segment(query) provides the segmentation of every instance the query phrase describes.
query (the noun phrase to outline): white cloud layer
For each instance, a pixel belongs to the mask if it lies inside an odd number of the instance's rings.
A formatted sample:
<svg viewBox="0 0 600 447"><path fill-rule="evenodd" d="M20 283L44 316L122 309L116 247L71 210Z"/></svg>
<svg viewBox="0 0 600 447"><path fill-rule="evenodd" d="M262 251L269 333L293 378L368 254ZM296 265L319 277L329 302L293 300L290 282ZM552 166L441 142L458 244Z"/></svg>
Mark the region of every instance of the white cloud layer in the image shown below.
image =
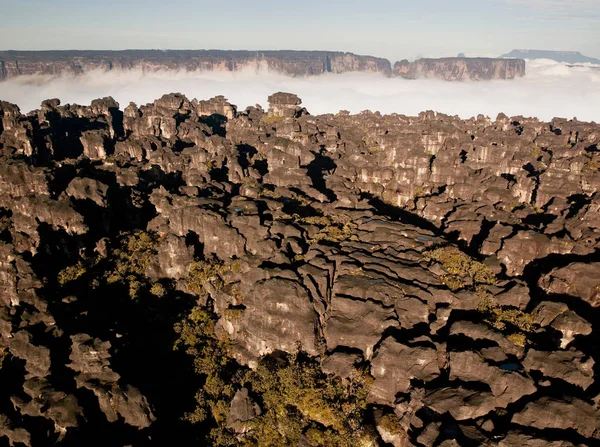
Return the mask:
<svg viewBox="0 0 600 447"><path fill-rule="evenodd" d="M0 83L0 99L17 104L25 112L38 108L43 99L58 98L64 103L88 104L95 98L113 96L124 109L131 100L139 104L151 102L166 93L180 92L191 98L205 99L222 94L240 109L257 104L267 107L267 96L279 90L298 94L311 114L334 113L344 108L354 113L364 110L415 115L424 110L432 110L468 118L481 113L494 118L500 112L510 115L534 116L544 120L560 117L600 122L600 67L594 66L569 67L565 64L544 60L528 61L526 77L517 80L484 82L447 82L439 80L422 80L412 81L366 73L330 74L306 78L293 78L275 73L250 71L240 72L168 72L144 73L137 71L90 72L78 77L63 76L55 78L33 77L19 77Z"/></svg>

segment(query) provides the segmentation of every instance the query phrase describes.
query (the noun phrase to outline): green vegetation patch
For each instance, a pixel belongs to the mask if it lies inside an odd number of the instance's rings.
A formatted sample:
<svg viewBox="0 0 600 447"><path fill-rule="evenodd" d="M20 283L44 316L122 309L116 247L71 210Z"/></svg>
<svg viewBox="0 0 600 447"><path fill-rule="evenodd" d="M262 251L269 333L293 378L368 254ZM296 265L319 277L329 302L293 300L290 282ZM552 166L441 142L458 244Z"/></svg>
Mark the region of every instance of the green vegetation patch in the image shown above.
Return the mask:
<svg viewBox="0 0 600 447"><path fill-rule="evenodd" d="M340 215L327 215L302 217L296 214L283 217L299 224L319 226L319 232L307 242L314 244L323 241L338 243L355 238L354 233L357 226L349 215L342 214Z"/></svg>
<svg viewBox="0 0 600 447"><path fill-rule="evenodd" d="M266 114L268 115L264 115L261 119L261 122L266 125L272 125L282 121L285 119L283 116L281 116L273 114Z"/></svg>
<svg viewBox="0 0 600 447"><path fill-rule="evenodd" d="M517 346L525 347L529 340L529 336L533 331L534 317L530 314L519 309L511 307L497 305L494 301L492 296L484 288L478 288L477 292L480 297L478 310L484 314L486 323L501 331L506 331L510 332L506 337Z"/></svg>
<svg viewBox="0 0 600 447"><path fill-rule="evenodd" d="M165 287L161 284L159 283L155 283L151 286L150 291L150 293L154 295L154 296L161 297L165 295L166 291Z"/></svg>
<svg viewBox="0 0 600 447"><path fill-rule="evenodd" d="M82 261L78 261L77 264L65 268L59 272L57 278L59 285L64 286L68 283L76 280L82 276L87 272L87 268Z"/></svg>
<svg viewBox="0 0 600 447"><path fill-rule="evenodd" d="M139 230L132 232L121 237L119 245L115 249L111 250L110 257L113 262L113 270L106 272L106 279L108 284L119 283L124 283L128 285L129 289L129 294L131 298L137 298L141 290L146 282L145 273L156 253L156 248L159 239L157 235Z"/></svg>
<svg viewBox="0 0 600 447"><path fill-rule="evenodd" d="M195 370L200 377L201 387L195 396L196 408L183 417L191 423L211 426L207 441L212 446L250 446L271 447L297 444L302 437L312 446L330 446L334 447L372 445L374 433L365 420L369 388L372 378L365 372L356 372L356 376L346 379L323 373L317 360L302 353L263 357L255 370L249 370L237 363L232 357L230 340L225 336L219 336L215 331L216 315L206 309L196 308L185 318L174 326L178 337L174 349L182 349L193 358ZM260 406L260 414L246 423L248 432L240 434L227 427L230 406L236 391L244 387L249 390L251 399Z"/></svg>
<svg viewBox="0 0 600 447"><path fill-rule="evenodd" d="M486 287L488 285L495 285L497 280L494 274L488 266L471 258L454 246L446 246L424 252L425 258L429 261L439 262L447 273L439 278L450 290L455 291L466 288L473 290L480 297L478 309L483 315L486 323L498 330L507 333L507 338L518 346L524 346L529 340L528 336L533 332L533 316L519 309L506 306L500 306L495 303L493 297ZM468 284L465 279L470 278L473 284Z"/></svg>
<svg viewBox="0 0 600 447"><path fill-rule="evenodd" d="M220 262L214 262L196 261L191 264L189 275L184 280L188 292L200 297L204 292L204 284L210 283L221 290L226 284L224 277L230 272L239 272L240 268L240 264L237 260L227 264Z"/></svg>
<svg viewBox="0 0 600 447"><path fill-rule="evenodd" d="M138 230L133 232L121 234L115 247L110 248L105 258L98 256L79 261L74 265L66 267L58 273L57 280L60 286L64 286L81 279L90 279L90 283L96 284L102 281L108 284L121 284L126 286L130 297L134 299L139 297L143 289L148 288L156 295L161 295L159 287L163 287L162 294L164 294L164 287L160 285L149 287L145 272L156 253L156 247L160 239L156 234Z"/></svg>
<svg viewBox="0 0 600 447"><path fill-rule="evenodd" d="M492 285L496 284L496 277L489 267L482 263L473 259L454 246L445 246L424 252L423 254L426 260L440 263L444 269L449 273L440 278L453 292L467 286L463 278L470 277L475 284L485 284Z"/></svg>
<svg viewBox="0 0 600 447"><path fill-rule="evenodd" d="M300 353L275 362L264 361L253 371L249 371L245 378L246 385L259 394L262 405L263 413L251 422L251 430L242 445L274 446L295 445L303 434L311 446L331 446L368 445L373 439L373 433L367 429L364 420L369 388L372 379L368 375L359 373L354 377L345 380L335 376L323 374L317 362Z"/></svg>
<svg viewBox="0 0 600 447"><path fill-rule="evenodd" d="M174 329L178 336L174 346L175 350L182 349L193 358L195 372L203 377L203 386L196 394L196 408L191 412L183 417L191 423L203 422L209 418L220 427L226 424L230 403L235 394L232 377L237 368L237 364L230 354L230 344L227 338L216 336L215 327L216 316L205 309L196 308L185 318L175 325ZM213 436L219 434L215 432Z"/></svg>
<svg viewBox="0 0 600 447"><path fill-rule="evenodd" d="M394 414L386 414L378 421L378 425L382 427L387 432L394 436L407 433L402 426L398 417Z"/></svg>

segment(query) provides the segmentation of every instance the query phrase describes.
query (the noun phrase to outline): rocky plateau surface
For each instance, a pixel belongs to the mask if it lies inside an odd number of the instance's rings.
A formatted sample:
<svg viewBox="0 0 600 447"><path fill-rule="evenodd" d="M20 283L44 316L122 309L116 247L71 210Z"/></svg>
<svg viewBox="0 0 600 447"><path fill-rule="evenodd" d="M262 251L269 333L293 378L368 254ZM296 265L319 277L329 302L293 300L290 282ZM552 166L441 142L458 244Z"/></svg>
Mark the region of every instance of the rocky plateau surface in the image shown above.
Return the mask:
<svg viewBox="0 0 600 447"><path fill-rule="evenodd" d="M12 103L0 103L0 445L23 446L261 445L326 446L600 446L599 326L600 286L600 125L593 123L500 116L493 120L483 116L465 120L429 111L414 117L374 113L310 115L294 94L278 93L269 97L269 111L253 106L241 111L221 97L200 101L172 93L141 107L131 103L122 111L112 97L93 101L90 106L64 105L53 98L25 116Z"/></svg>
<svg viewBox="0 0 600 447"><path fill-rule="evenodd" d="M92 70L122 70L139 69L150 72L159 70L216 71L237 71L247 69L266 69L294 76L308 76L326 73L373 72L410 79L433 77L449 80L477 80L512 79L525 74L525 61L516 59L466 58L421 59L411 63L404 61L396 63L393 71L389 59L338 52L312 51L235 51L213 50L125 50L121 51L8 51L0 52L0 80L26 75L41 75L80 74Z"/></svg>

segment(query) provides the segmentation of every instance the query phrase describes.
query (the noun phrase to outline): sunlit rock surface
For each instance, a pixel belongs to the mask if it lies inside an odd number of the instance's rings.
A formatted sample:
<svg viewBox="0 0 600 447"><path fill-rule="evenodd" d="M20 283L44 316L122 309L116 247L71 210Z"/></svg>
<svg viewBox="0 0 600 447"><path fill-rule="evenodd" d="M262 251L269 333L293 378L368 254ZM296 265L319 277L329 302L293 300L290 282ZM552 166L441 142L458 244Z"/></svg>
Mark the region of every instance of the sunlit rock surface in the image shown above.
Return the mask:
<svg viewBox="0 0 600 447"><path fill-rule="evenodd" d="M22 116L16 106L0 102L0 380L0 442L16 445L47 445L60 440L65 445L186 445L198 439L195 430L180 420L194 398L193 374L183 355L173 352L173 324L195 304L209 307L216 317L215 332L228 340L231 355L242 367L255 368L261 356L301 350L319 361L324 372L350 378L360 368L371 376L367 407L381 443L403 446L504 445L594 445L599 444L598 329L600 298L600 126L594 123L499 116L494 120L481 116L467 120L428 111L414 117L370 113L311 116L294 94L276 93L267 112L254 106L242 111L221 97L201 102L170 93L148 105L129 104L122 113L111 97L95 101L89 106L63 105L57 100L45 101L40 110ZM231 401L226 425L240 437L252 430L252 420L261 414L261 403L250 389L240 387ZM120 234L138 230L154 235L151 255L131 258L114 248ZM119 253L121 263L105 285L86 282L83 267L101 263L108 253ZM209 271L204 295L189 278L201 262L222 266L226 281L217 284ZM129 261L138 275L129 283L131 298L113 284ZM384 423L391 414L397 419L394 426Z"/></svg>

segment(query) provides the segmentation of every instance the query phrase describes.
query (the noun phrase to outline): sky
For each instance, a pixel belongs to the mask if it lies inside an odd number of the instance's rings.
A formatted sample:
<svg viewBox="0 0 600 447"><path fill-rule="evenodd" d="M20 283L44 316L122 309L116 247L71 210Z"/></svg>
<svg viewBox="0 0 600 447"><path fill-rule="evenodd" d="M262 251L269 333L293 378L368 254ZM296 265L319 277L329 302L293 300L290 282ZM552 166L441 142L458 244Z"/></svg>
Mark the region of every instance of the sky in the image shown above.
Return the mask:
<svg viewBox="0 0 600 447"><path fill-rule="evenodd" d="M460 51L469 55L498 56L515 48L580 51L588 56L600 58L600 0L309 0L230 0L226 1L152 0L104 0L100 2L85 0L0 0L0 50L111 49L225 49L258 50L281 49L312 50L336 50L385 57L392 61L422 57L456 56Z"/></svg>

